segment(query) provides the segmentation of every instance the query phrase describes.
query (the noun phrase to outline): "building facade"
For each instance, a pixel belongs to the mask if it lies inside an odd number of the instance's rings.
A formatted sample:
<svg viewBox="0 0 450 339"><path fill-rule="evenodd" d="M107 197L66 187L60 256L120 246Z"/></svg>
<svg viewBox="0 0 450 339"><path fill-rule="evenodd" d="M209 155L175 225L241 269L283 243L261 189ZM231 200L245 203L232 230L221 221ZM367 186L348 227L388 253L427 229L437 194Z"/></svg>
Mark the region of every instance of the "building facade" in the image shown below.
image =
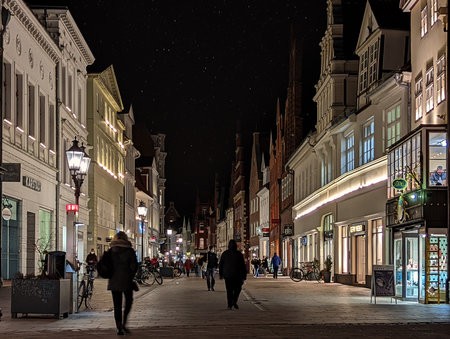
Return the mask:
<svg viewBox="0 0 450 339"><path fill-rule="evenodd" d="M124 109L113 67L112 65L101 72L88 74L87 97L87 111L88 143L91 148L91 164L88 177L89 191L89 201L88 206L90 210L89 221L87 228L87 247L96 249L97 253L102 253L109 248L109 243L117 231L124 229L125 215L124 216L125 159L124 131L125 127L118 115Z"/></svg>

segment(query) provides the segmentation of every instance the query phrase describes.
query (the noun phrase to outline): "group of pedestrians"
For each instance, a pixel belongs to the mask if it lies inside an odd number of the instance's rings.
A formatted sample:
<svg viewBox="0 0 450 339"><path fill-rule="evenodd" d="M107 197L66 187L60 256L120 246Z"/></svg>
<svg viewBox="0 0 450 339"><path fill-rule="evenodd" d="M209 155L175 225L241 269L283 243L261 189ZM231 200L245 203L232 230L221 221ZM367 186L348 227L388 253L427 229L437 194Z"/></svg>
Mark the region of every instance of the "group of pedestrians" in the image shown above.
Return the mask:
<svg viewBox="0 0 450 339"><path fill-rule="evenodd" d="M114 308L114 315L117 331L117 335L124 335L130 332L127 326L128 317L132 307L133 299L133 280L138 268L138 264L136 254L125 232L120 231L116 234L111 242L109 250L102 255L110 258L112 273L108 281L107 289L111 291ZM220 280L224 278L227 298L227 307L230 311L232 308L239 309L238 302L241 291L247 275L247 269L243 254L238 249L236 241L232 239L229 242L227 250L223 252L219 260L212 245L209 250L200 260L194 262L194 265L202 266L206 267L205 277L207 285L208 291L214 291L215 283L214 273L218 268ZM274 271L274 278L277 278L277 273L281 260L275 253L271 260L271 264ZM184 264L187 272L190 272L193 263L188 259ZM265 256L259 264L268 269L269 263ZM126 301L122 309L123 297ZM108 256L104 255L108 252Z"/></svg>
<svg viewBox="0 0 450 339"><path fill-rule="evenodd" d="M263 273L265 277L268 271L269 273L269 263L268 259L265 255L262 260L256 257L252 259L251 263L253 267L253 275L256 279L257 278ZM281 264L281 259L275 252L274 254L270 261L270 265L272 268L273 274L273 278L276 279L278 278L278 271Z"/></svg>

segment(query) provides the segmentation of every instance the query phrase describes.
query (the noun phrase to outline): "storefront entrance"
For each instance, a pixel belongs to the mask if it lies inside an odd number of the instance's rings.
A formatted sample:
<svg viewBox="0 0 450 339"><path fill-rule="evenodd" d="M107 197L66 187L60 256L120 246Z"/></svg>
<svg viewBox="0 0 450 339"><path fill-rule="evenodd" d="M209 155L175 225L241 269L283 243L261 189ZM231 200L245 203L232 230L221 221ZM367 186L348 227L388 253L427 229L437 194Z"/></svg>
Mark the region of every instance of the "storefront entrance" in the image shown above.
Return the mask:
<svg viewBox="0 0 450 339"><path fill-rule="evenodd" d="M419 249L418 232L416 228L415 230L403 231L394 232L394 259L395 281L395 295L405 300L413 300L417 301L419 296Z"/></svg>
<svg viewBox="0 0 450 339"><path fill-rule="evenodd" d="M360 235L355 237L356 241L356 250L357 254L356 259L357 266L356 275L357 283L360 284L365 284L366 276L366 246L365 237L364 235Z"/></svg>

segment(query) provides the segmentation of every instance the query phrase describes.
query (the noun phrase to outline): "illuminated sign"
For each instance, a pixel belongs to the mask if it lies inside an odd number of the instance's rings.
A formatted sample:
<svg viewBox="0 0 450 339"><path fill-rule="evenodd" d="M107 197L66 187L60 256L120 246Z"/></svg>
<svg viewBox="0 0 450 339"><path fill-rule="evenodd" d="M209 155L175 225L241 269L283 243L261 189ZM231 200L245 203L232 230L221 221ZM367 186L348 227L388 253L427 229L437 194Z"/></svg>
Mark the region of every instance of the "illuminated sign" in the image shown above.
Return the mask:
<svg viewBox="0 0 450 339"><path fill-rule="evenodd" d="M401 178L396 178L398 179L393 180L392 185L395 189L400 190L404 190L407 186L407 181L405 179Z"/></svg>
<svg viewBox="0 0 450 339"><path fill-rule="evenodd" d="M79 205L77 204L66 204L66 212L78 212L79 210Z"/></svg>
<svg viewBox="0 0 450 339"><path fill-rule="evenodd" d="M361 225L354 225L350 226L349 231L351 233L361 232L365 230L365 229L364 225L360 224Z"/></svg>

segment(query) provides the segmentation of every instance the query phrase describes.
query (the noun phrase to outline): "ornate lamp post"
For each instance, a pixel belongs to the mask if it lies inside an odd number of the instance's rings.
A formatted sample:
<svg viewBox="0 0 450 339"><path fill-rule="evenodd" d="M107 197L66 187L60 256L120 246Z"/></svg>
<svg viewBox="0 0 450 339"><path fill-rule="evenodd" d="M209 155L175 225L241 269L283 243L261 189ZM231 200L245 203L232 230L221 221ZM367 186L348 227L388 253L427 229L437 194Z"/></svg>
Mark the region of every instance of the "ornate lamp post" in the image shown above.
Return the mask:
<svg viewBox="0 0 450 339"><path fill-rule="evenodd" d="M169 228L167 230L168 241L169 249L168 247L169 259L169 264L170 266L171 258L171 242L172 230L169 225Z"/></svg>
<svg viewBox="0 0 450 339"><path fill-rule="evenodd" d="M78 146L78 141L75 136L75 138L72 142L72 146L66 151L66 156L68 164L69 169L75 186L75 201L76 205L79 205L79 199L81 187L84 181L84 177L85 177L88 171L91 159L85 152L85 147L82 143L82 147ZM73 259L74 263L76 266L77 246L77 228L75 225L76 219L72 226L73 228L73 252L74 250Z"/></svg>
<svg viewBox="0 0 450 339"><path fill-rule="evenodd" d="M81 147L78 146L78 141L75 136L75 138L72 142L72 146L66 151L66 155L70 172L75 185L75 201L78 206L79 202L80 190L84 180L84 178L88 171L91 159L85 152L85 147L82 143Z"/></svg>
<svg viewBox="0 0 450 339"><path fill-rule="evenodd" d="M141 225L140 229L141 233L141 261L143 264L144 260L144 242L145 222L145 217L146 219L148 209L143 201L140 201L139 205L137 208L138 214L141 220Z"/></svg>

